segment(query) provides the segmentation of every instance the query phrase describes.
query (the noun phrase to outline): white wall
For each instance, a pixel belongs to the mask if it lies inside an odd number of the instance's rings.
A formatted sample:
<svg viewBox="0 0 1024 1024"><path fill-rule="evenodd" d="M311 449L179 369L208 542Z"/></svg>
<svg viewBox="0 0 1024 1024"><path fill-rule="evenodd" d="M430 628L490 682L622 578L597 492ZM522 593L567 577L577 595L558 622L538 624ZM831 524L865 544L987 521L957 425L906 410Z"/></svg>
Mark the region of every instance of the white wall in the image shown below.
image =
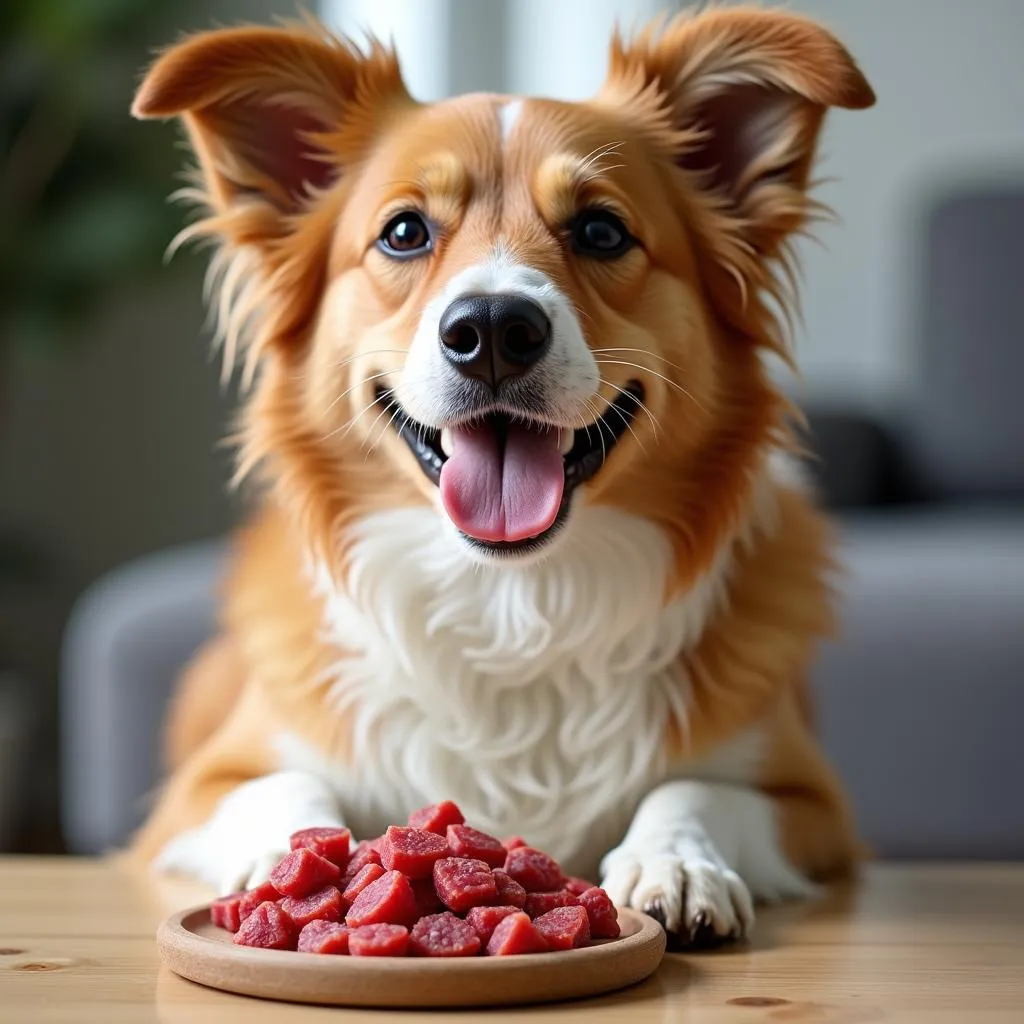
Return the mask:
<svg viewBox="0 0 1024 1024"><path fill-rule="evenodd" d="M808 389L819 396L887 406L913 387L917 322L920 220L928 201L959 183L1024 178L1024 0L790 0L786 7L820 18L834 29L856 57L879 93L879 103L871 112L836 112L825 130L821 173L839 180L822 187L817 195L833 207L841 222L821 226L817 236L825 245L804 245L804 324L795 340ZM325 0L325 15L346 29L366 18L385 34L392 25L415 91L426 99L483 87L575 99L592 93L602 79L608 35L616 18L626 27L681 4L644 0Z"/></svg>
<svg viewBox="0 0 1024 1024"><path fill-rule="evenodd" d="M818 192L842 216L842 224L824 226L820 234L828 249L806 248L805 322L797 347L809 386L817 391L886 405L913 389L919 297L916 287L920 267L921 217L929 201L958 185L1009 179L1024 184L1024 1L1012 0L795 0L792 7L825 20L847 44L875 87L880 102L865 113L836 113L825 131L823 172L841 179Z"/></svg>

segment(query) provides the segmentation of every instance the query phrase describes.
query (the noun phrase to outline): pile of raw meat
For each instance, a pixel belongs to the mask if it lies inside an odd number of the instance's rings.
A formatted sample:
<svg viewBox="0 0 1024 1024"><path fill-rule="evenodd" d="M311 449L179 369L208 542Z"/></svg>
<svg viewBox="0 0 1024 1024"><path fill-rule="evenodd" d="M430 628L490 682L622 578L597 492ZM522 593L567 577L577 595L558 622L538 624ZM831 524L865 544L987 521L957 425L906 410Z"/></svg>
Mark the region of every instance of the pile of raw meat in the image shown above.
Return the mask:
<svg viewBox="0 0 1024 1024"><path fill-rule="evenodd" d="M237 945L306 952L360 956L424 956L429 957L496 956L573 949L620 935L616 911L604 890L584 880L564 877L557 861L516 837L501 841L466 825L458 807L448 800L413 813L407 826L391 826L379 839L361 842L351 849L348 829L310 828L290 836L291 851L274 867L267 884L215 900L210 910L213 923L232 932Z"/></svg>

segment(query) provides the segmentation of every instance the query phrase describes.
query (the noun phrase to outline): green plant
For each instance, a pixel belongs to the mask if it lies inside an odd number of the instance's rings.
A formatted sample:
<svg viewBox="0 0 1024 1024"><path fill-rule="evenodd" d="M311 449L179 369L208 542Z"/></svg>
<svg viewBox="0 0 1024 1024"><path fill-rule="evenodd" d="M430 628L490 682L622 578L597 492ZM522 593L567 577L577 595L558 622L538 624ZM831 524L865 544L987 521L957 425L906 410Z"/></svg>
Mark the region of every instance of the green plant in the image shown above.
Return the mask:
<svg viewBox="0 0 1024 1024"><path fill-rule="evenodd" d="M163 249L181 223L181 211L165 202L181 159L170 127L140 129L127 111L139 71L155 45L172 39L181 26L182 4L167 0L3 0L0 7L0 258L0 364L9 345L30 345L48 350L75 344L83 321L114 293L161 269Z"/></svg>
<svg viewBox="0 0 1024 1024"><path fill-rule="evenodd" d="M138 126L128 112L140 71L156 46L171 41L189 16L202 20L210 16L180 0L0 0L0 433L2 437L4 388L13 348L44 356L59 356L88 335L82 328L105 303L156 273L167 274L162 253L182 222L181 210L165 201L182 161L172 126ZM0 593L40 583L48 576L49 554L26 533L0 524ZM199 266L187 253L175 260L176 269Z"/></svg>

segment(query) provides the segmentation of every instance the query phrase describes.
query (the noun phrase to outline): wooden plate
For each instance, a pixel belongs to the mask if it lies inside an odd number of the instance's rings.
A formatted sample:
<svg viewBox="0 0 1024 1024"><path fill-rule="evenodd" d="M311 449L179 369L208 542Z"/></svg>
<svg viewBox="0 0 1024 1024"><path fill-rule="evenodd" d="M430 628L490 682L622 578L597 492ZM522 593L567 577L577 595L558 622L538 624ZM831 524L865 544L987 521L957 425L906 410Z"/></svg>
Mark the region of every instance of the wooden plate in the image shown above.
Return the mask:
<svg viewBox="0 0 1024 1024"><path fill-rule="evenodd" d="M620 938L576 950L492 958L438 959L406 958L358 958L249 948L233 945L230 934L211 923L208 905L173 915L161 924L156 935L162 961L176 974L206 986L244 995L295 1002L371 1007L446 1007L523 1004L589 996L616 990L647 978L658 967L665 949L665 933L653 919L631 910L619 909Z"/></svg>

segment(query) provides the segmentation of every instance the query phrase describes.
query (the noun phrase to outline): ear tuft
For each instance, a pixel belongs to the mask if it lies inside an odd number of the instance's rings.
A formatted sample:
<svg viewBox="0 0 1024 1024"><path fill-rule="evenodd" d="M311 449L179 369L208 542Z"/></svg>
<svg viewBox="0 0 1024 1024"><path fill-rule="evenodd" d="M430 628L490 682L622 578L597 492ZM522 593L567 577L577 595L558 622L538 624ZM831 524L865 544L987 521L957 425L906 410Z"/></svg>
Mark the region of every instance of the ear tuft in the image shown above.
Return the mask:
<svg viewBox="0 0 1024 1024"><path fill-rule="evenodd" d="M201 166L213 207L223 211L239 198L262 200L285 212L296 210L309 188L324 188L337 171L326 141L340 129L364 93L378 101L385 96L407 99L395 54L376 45L365 56L355 46L314 25L304 24L274 28L252 27L211 31L192 36L163 53L149 70L132 104L132 115L144 119L182 116Z"/></svg>
<svg viewBox="0 0 1024 1024"><path fill-rule="evenodd" d="M873 105L875 98L870 85L845 48L822 27L805 18L760 8L734 7L680 15L666 23L656 23L629 42L613 38L608 79L598 99L605 102L647 111L647 123L654 138L683 169L697 173L699 184L720 200L749 244L762 253L774 251L787 234L799 226L810 204L805 195L822 119L829 107L860 109Z"/></svg>

